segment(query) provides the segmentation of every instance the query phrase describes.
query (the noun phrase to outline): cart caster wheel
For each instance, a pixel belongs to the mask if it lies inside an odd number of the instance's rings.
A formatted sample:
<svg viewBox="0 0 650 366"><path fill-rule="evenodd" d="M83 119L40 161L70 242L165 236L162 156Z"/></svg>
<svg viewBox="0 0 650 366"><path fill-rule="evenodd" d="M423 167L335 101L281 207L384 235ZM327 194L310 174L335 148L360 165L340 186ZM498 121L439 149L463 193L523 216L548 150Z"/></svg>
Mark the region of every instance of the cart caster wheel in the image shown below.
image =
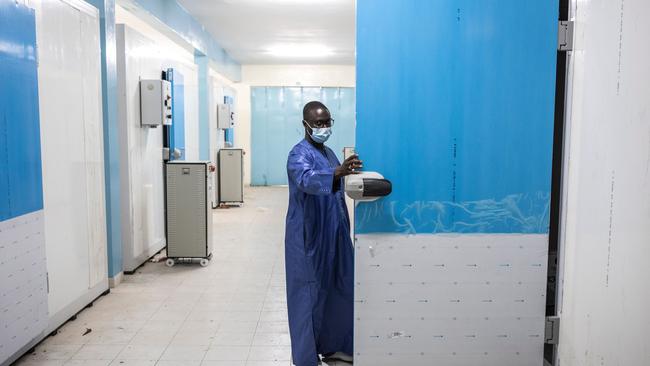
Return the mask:
<svg viewBox="0 0 650 366"><path fill-rule="evenodd" d="M172 267L176 264L175 263L174 259L168 258L165 263L168 267Z"/></svg>
<svg viewBox="0 0 650 366"><path fill-rule="evenodd" d="M209 263L209 260L205 258L204 258L200 260L200 265L203 267L207 267Z"/></svg>

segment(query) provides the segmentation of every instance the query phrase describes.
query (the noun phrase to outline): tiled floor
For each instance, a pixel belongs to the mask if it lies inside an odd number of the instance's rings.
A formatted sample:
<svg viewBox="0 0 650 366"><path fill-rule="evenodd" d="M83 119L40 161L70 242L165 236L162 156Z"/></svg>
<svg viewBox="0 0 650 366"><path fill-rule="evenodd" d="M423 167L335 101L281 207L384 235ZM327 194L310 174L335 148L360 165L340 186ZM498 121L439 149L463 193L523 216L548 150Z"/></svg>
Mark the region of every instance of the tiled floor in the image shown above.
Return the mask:
<svg viewBox="0 0 650 366"><path fill-rule="evenodd" d="M94 366L117 365L124 366L139 365L273 366L290 364L290 341L288 331L284 279L283 236L288 193L285 188L253 188L247 190L244 207L214 210L215 244L212 263L204 269L197 264L167 267L162 263L148 263L133 275L125 277L125 281L108 295L97 300L92 308L84 310L75 321L68 322L57 335L46 339L33 354L26 355L17 365L83 365Z"/></svg>

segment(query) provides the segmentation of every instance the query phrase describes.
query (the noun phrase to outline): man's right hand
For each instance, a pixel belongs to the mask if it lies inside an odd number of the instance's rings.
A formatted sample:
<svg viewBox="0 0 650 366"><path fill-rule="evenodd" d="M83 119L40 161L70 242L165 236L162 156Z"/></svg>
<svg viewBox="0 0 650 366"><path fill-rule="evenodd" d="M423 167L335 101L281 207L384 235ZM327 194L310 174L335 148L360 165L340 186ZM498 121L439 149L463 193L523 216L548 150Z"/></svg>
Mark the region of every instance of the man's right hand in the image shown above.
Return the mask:
<svg viewBox="0 0 650 366"><path fill-rule="evenodd" d="M363 163L356 154L349 157L339 166L335 170L334 174L337 179L353 174L359 174L359 172L355 170L363 167Z"/></svg>

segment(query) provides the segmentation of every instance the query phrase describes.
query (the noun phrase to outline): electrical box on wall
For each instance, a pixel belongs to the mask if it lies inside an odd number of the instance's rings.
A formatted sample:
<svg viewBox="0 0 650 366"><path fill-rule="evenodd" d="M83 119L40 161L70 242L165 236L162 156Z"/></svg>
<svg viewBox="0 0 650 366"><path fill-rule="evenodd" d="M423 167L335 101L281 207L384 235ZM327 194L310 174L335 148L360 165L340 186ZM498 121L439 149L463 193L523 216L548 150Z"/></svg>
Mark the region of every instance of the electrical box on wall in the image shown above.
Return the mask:
<svg viewBox="0 0 650 366"><path fill-rule="evenodd" d="M171 82L164 80L140 80L140 98L141 126L156 127L160 125L172 125L172 107Z"/></svg>
<svg viewBox="0 0 650 366"><path fill-rule="evenodd" d="M217 125L219 129L226 129L234 127L235 122L234 119L234 112L232 104L217 104Z"/></svg>

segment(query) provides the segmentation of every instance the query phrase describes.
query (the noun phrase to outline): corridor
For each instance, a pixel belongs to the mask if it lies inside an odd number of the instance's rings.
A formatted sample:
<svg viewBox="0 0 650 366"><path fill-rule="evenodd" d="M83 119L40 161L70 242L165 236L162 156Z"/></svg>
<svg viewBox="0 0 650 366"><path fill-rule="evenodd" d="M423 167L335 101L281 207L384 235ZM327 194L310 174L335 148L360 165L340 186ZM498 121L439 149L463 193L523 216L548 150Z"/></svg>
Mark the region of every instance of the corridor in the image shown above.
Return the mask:
<svg viewBox="0 0 650 366"><path fill-rule="evenodd" d="M33 365L85 365L89 366L112 365L162 365L263 366L288 365L290 357L290 341L288 332L284 277L283 239L287 197L287 188L251 188L246 190L245 204L241 207L214 210L214 254L210 265L204 269L197 264L179 264L169 269L162 260L156 263L148 262L133 275L126 276L122 284L94 302L93 306L82 311L75 320L64 325L55 336L49 337L17 363L22 366Z"/></svg>

